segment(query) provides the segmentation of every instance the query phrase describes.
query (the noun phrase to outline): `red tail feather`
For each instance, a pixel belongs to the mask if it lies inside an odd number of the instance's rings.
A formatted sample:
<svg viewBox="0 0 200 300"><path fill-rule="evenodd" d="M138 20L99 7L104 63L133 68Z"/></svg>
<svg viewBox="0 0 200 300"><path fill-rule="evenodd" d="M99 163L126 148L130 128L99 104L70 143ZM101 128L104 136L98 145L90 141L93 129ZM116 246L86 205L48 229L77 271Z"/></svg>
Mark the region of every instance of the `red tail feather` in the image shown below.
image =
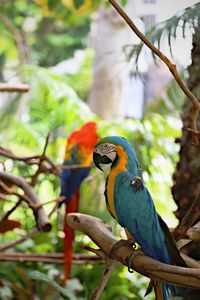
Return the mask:
<svg viewBox="0 0 200 300"><path fill-rule="evenodd" d="M66 205L66 209L64 219L64 235L65 233L64 240L63 250L64 258L63 264L64 270L63 268L64 274L64 285L66 285L70 274L71 268L72 259L73 253L73 246L74 234L74 230L68 226L66 219L66 215L69 213L76 212L78 211L79 189L72 197L73 198L69 199L65 205Z"/></svg>

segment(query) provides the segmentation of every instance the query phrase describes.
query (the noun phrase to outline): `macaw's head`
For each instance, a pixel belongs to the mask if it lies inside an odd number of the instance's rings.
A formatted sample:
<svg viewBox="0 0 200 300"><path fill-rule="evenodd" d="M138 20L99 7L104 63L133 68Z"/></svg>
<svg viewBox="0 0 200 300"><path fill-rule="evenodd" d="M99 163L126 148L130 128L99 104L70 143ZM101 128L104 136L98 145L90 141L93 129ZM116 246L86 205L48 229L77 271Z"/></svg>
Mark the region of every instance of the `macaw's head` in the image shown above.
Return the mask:
<svg viewBox="0 0 200 300"><path fill-rule="evenodd" d="M68 137L65 152L65 160L69 160L72 156L72 152L76 151L79 159L79 162L88 164L90 159L91 162L91 158L93 150L93 149L98 139L97 130L97 126L95 122L91 121L86 123L79 129L71 133L72 134Z"/></svg>
<svg viewBox="0 0 200 300"><path fill-rule="evenodd" d="M93 160L96 167L103 171L102 167L101 169L101 164L108 164L112 163L118 159L119 158L123 159L123 162L125 166L128 162L128 158L130 154L135 157L135 153L133 148L129 142L124 138L119 136L109 136L103 138L99 140L97 144L95 145L93 155Z"/></svg>

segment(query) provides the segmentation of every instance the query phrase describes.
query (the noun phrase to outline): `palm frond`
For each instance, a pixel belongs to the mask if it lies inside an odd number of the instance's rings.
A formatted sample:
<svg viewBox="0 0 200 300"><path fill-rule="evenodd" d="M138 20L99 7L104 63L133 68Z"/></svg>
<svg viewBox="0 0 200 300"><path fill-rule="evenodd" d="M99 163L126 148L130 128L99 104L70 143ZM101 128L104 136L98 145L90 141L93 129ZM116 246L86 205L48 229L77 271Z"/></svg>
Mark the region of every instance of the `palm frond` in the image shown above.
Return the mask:
<svg viewBox="0 0 200 300"><path fill-rule="evenodd" d="M175 79L172 79L169 83L165 90L158 96L148 104L146 105L144 113L144 117L147 118L156 113L162 116L170 116L177 117L179 114L181 110L183 104L184 98L184 94L182 90L179 87ZM183 73L183 77L185 77Z"/></svg>
<svg viewBox="0 0 200 300"><path fill-rule="evenodd" d="M182 28L182 37L185 39L186 29L190 29L193 33L199 28L200 20L200 1L198 3L192 6L187 8L165 21L158 24L153 27L146 33L146 37L154 44L160 49L161 41L162 38L167 38L168 43L171 54L172 54L172 41L177 38L177 32L178 28ZM131 49L129 44L129 53L125 53L128 59L134 58L137 66L139 57L143 49L144 44L142 43L137 45L133 45ZM155 56L152 52L153 59L155 60Z"/></svg>

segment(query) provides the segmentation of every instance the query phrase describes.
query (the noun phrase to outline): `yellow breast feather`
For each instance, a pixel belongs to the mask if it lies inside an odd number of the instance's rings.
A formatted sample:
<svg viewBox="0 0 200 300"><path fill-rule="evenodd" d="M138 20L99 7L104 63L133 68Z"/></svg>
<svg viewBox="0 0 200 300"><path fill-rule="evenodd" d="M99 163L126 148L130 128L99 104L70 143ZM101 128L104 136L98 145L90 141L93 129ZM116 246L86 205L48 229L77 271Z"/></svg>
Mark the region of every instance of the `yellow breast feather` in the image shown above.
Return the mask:
<svg viewBox="0 0 200 300"><path fill-rule="evenodd" d="M106 190L107 192L108 209L113 217L117 220L117 218L114 205L114 188L115 180L118 174L121 172L127 171L126 167L128 160L128 156L126 152L124 150L122 146L116 146L115 149L116 152L118 157L118 161L117 161L116 165L113 166L108 177L107 188Z"/></svg>

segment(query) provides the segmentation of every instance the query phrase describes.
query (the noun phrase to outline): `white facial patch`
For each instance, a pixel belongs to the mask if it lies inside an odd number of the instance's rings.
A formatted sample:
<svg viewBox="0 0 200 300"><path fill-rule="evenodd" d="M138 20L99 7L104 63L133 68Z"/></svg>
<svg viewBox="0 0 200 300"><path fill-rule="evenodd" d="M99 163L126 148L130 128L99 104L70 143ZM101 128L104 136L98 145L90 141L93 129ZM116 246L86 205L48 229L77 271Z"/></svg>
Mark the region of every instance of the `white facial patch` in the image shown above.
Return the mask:
<svg viewBox="0 0 200 300"><path fill-rule="evenodd" d="M114 150L115 146L112 144L108 143L104 143L99 145L94 149L94 152L99 154L102 155L106 155L110 157L108 154L115 153Z"/></svg>

